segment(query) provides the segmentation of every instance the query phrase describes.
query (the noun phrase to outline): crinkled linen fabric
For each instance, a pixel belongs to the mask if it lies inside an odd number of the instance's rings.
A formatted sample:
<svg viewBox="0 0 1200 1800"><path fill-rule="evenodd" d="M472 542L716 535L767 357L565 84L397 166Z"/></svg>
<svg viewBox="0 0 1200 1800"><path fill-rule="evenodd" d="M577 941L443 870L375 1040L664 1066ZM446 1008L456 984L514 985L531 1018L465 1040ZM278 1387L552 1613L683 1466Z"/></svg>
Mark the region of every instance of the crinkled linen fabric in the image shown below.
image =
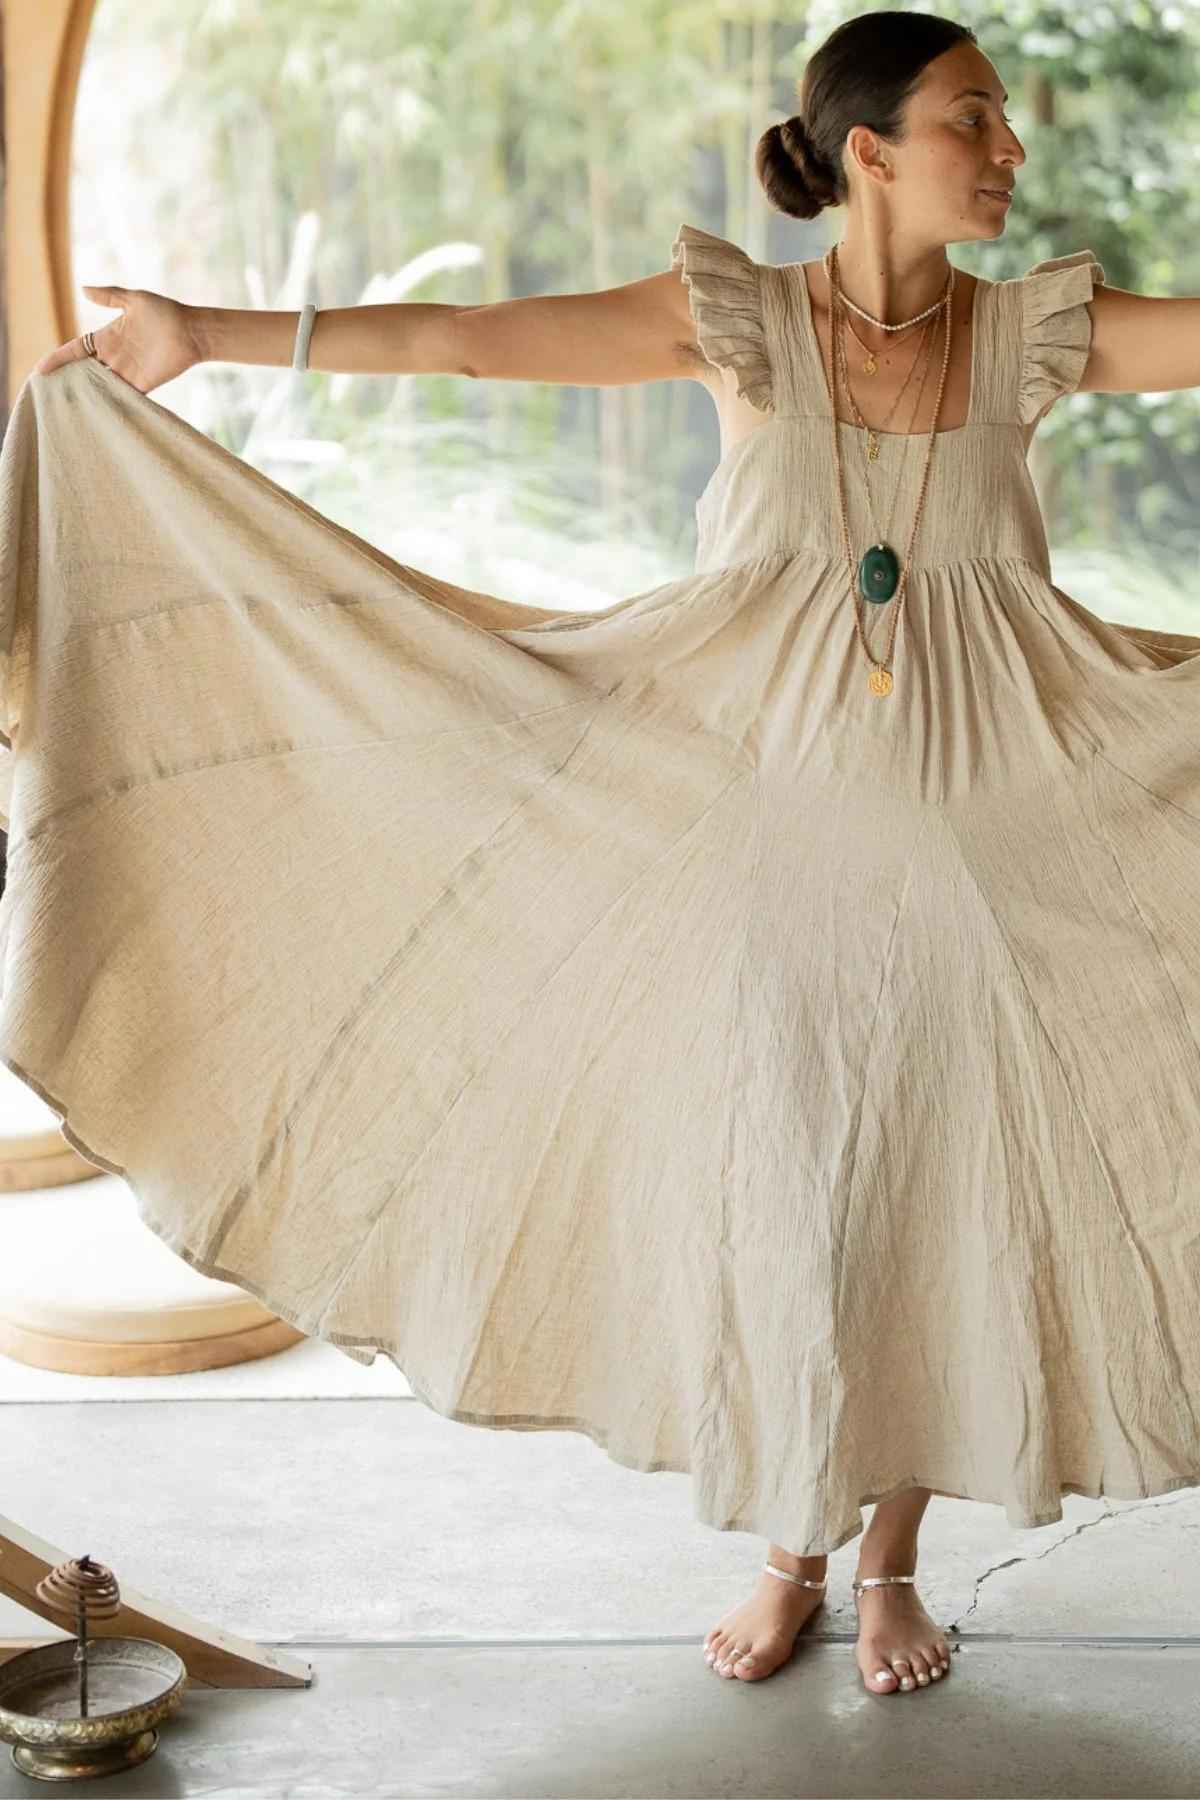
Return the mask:
<svg viewBox="0 0 1200 1800"><path fill-rule="evenodd" d="M362 1364L386 1353L430 1409L478 1427L581 1431L626 1468L690 1473L696 1518L811 1554L835 1549L862 1530L862 1507L912 1484L1000 1505L1016 1528L1060 1520L1062 1493L1140 1497L1200 1483L1200 638L1107 622L1054 585L1022 428L1081 379L1100 264L1086 249L976 290L968 421L938 436L886 700L870 694L853 620L833 475L831 410L800 265L760 265L734 244L685 224L675 242L703 350L763 417L723 458L698 503L695 571L582 616L469 591L402 564L321 514L91 359L23 384L0 453L0 731L11 773L8 883L0 908L0 1058L52 1106L81 1154L128 1181L144 1223L197 1270L235 1283ZM926 440L883 436L876 484L911 522ZM841 424L854 541L873 534L855 431ZM877 654L886 646L886 606L865 609Z"/></svg>

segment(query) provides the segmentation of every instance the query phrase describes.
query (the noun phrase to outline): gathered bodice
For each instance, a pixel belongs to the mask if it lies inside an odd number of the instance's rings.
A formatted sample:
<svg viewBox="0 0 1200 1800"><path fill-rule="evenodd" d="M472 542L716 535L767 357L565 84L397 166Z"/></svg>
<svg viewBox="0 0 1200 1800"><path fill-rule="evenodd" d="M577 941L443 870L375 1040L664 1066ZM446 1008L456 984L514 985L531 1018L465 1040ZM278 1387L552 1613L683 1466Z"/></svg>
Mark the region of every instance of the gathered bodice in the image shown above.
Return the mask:
<svg viewBox="0 0 1200 1800"><path fill-rule="evenodd" d="M757 264L736 246L684 224L675 241L672 260L683 265L701 348L710 362L734 372L739 396L763 417L725 453L696 504L698 573L762 557L796 553L840 561L849 574L837 480L832 403L802 264ZM935 434L925 502L911 556L911 572L978 558L1020 558L1049 574L1049 554L1043 518L1026 459L1031 423L1079 383L1090 342L1089 298L1105 274L1090 250L1037 265L1023 278L979 282L974 297L969 406L964 424ZM863 429L842 420L836 426L854 561L881 536L905 560L928 455L929 434L878 433L879 456L868 468Z"/></svg>

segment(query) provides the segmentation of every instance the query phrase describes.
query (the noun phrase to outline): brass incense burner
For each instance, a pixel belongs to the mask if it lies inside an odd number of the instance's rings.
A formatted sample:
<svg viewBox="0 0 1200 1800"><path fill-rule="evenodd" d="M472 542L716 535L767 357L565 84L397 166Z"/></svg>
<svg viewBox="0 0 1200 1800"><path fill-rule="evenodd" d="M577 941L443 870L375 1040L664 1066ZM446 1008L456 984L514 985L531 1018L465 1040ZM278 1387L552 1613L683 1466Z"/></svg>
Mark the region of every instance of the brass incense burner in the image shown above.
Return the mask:
<svg viewBox="0 0 1200 1800"><path fill-rule="evenodd" d="M110 1570L86 1556L59 1564L37 1585L38 1598L74 1622L77 1637L26 1651L0 1666L0 1740L11 1743L14 1765L25 1775L52 1781L80 1780L117 1772L145 1762L157 1747L160 1723L180 1704L187 1685L187 1668L176 1652L149 1639L109 1636L88 1640L88 1620L115 1618L121 1607L118 1585Z"/></svg>

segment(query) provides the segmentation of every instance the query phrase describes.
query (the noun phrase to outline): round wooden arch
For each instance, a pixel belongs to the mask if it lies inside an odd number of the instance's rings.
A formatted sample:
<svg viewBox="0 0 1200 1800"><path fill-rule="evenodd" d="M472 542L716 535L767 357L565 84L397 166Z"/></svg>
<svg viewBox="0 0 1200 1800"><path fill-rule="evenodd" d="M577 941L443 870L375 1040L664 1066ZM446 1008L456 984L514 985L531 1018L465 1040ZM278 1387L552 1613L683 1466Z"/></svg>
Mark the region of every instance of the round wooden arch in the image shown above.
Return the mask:
<svg viewBox="0 0 1200 1800"><path fill-rule="evenodd" d="M5 296L8 325L7 411L30 371L48 350L78 333L70 249L70 167L73 126L80 74L96 0L5 0L2 11L5 82L5 133L7 160L5 198Z"/></svg>
<svg viewBox="0 0 1200 1800"><path fill-rule="evenodd" d="M79 333L70 248L70 188L72 131L82 64L96 0L2 0L6 158L5 272L8 343L6 415L30 371L47 351ZM43 1283L31 1279L21 1297L22 1306L38 1300L43 1314L31 1319L0 1303L0 1350L36 1366L96 1373L168 1372L185 1368L209 1368L275 1353L303 1337L248 1294L195 1275L181 1263L175 1280L182 1285L174 1298L165 1285L158 1300L143 1294L131 1310L141 1314L127 1338L99 1343L96 1328L42 1294ZM11 1189L98 1176L56 1133L57 1149L51 1160L42 1141L17 1145L23 1159L0 1182ZM126 1223L127 1247L120 1260L161 1254L143 1229ZM7 832L12 758L0 757L0 825ZM208 1328L197 1335L184 1316L198 1305L208 1310ZM120 1229L111 1222L98 1229L97 1244L115 1243ZM11 1522L0 1518L0 1554L12 1548ZM308 1671L293 1662L279 1681L306 1680ZM228 1655L219 1654L216 1667L229 1667ZM29 1160L30 1150L38 1152L38 1170Z"/></svg>

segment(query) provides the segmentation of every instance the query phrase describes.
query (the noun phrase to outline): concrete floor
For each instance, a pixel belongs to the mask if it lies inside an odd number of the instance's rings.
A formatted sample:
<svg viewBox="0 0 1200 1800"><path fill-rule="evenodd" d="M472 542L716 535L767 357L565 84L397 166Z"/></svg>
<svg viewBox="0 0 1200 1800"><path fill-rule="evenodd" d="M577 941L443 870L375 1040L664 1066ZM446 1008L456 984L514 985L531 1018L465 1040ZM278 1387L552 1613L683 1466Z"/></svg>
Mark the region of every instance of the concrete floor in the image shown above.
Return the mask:
<svg viewBox="0 0 1200 1800"><path fill-rule="evenodd" d="M258 1364L177 1379L119 1383L42 1374L0 1358L0 1456L7 1476L0 1508L71 1554L93 1553L129 1584L236 1633L293 1651L314 1665L313 1685L298 1690L190 1690L140 1771L70 1788L76 1794L306 1800L375 1796L635 1797L646 1796L1200 1796L1199 1490L1124 1504L1065 1497L1062 1523L1016 1534L997 1507L934 1499L923 1526L920 1594L959 1647L941 1686L884 1696L865 1693L854 1662L853 1542L831 1557L827 1611L788 1666L761 1684L722 1681L702 1663L701 1636L753 1583L764 1545L739 1533L716 1534L692 1520L688 1477L625 1471L582 1435L491 1431L448 1423L414 1400L389 1364L365 1371L326 1345L307 1343ZM0 1600L0 1636L56 1636L48 1624ZM0 1797L48 1791L18 1772L0 1744Z"/></svg>
<svg viewBox="0 0 1200 1800"><path fill-rule="evenodd" d="M140 1770L70 1789L109 1797L205 1796L207 1800L352 1800L390 1796L596 1797L941 1796L1200 1796L1200 1556L1200 1488L1141 1502L1097 1502L1066 1495L1061 1524L1012 1532L1001 1508L934 1498L923 1524L920 1595L958 1647L942 1685L905 1693L867 1694L854 1664L853 1541L831 1557L827 1607L789 1665L761 1684L721 1680L702 1662L702 1634L754 1584L765 1545L741 1533L716 1533L693 1520L689 1477L626 1471L583 1435L494 1431L449 1423L422 1406L385 1357L369 1369L312 1340L254 1363L178 1377L96 1379L55 1374L0 1357L0 1510L71 1555L94 1553L126 1584L240 1636L287 1649L314 1666L311 1686L288 1690L191 1688ZM104 1179L2 1198L3 1241L11 1253L34 1228L66 1241L104 1205L115 1225L133 1203L123 1184ZM0 1598L0 1637L53 1638L54 1626ZM49 1791L17 1770L0 1742L0 1799Z"/></svg>

